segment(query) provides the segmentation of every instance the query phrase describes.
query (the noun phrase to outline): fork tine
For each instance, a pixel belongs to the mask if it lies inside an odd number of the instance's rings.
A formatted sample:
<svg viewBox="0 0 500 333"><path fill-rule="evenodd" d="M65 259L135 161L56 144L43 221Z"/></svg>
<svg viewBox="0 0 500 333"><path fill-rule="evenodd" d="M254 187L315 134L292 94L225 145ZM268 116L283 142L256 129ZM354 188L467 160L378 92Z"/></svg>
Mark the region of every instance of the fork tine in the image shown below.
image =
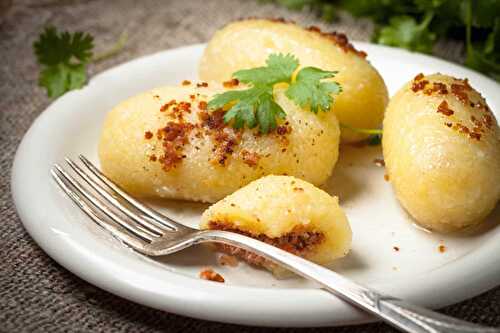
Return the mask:
<svg viewBox="0 0 500 333"><path fill-rule="evenodd" d="M185 226L173 220L166 216L161 214L147 206L138 201L129 195L124 191L121 188L108 178L83 155L79 155L79 158L88 169L98 178L112 190L117 194L121 196L124 200L128 201L131 205L137 209L150 217L165 227L176 230L192 230L194 229Z"/></svg>
<svg viewBox="0 0 500 333"><path fill-rule="evenodd" d="M123 213L132 219L139 224L153 233L157 236L163 235L164 231L164 227L157 222L151 219L146 220L125 206L110 193L101 185L96 182L92 177L87 174L74 162L68 158L65 158L66 161L70 167L98 193L115 207L119 209Z"/></svg>
<svg viewBox="0 0 500 333"><path fill-rule="evenodd" d="M57 164L55 164L53 170L55 170L59 176L63 178L67 182L71 184L73 188L75 188L80 195L81 195L95 207L105 214L113 221L117 223L128 231L134 236L142 238L143 240L152 241L156 236L139 225L135 225L125 220L119 216L96 197L87 190L77 181L73 177L68 174Z"/></svg>
<svg viewBox="0 0 500 333"><path fill-rule="evenodd" d="M109 232L112 236L125 243L136 250L142 252L147 244L146 242L139 238L134 237L127 233L122 231L118 228L107 222L104 222L104 217L98 215L103 215L94 209L83 200L75 191L70 188L71 184L64 179L62 175L57 172L56 169L52 169L51 173L54 179L59 186L72 200L75 204L99 226Z"/></svg>

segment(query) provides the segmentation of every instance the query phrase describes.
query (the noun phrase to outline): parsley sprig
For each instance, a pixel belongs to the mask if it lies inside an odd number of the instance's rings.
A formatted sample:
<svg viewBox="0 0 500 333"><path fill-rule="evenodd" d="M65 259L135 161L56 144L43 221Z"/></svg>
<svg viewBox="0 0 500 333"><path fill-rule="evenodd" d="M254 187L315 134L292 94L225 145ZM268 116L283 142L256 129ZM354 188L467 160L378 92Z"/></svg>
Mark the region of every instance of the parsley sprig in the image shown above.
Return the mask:
<svg viewBox="0 0 500 333"><path fill-rule="evenodd" d="M52 26L47 26L39 37L33 44L35 54L41 69L38 82L40 86L46 88L49 98L56 98L73 89L81 88L87 82L86 66L91 62L97 62L110 57L119 52L125 45L127 38L127 34L123 32L116 44L103 53L94 56L93 51L93 38L90 34L81 32L70 33L66 31L58 32L56 28Z"/></svg>
<svg viewBox="0 0 500 333"><path fill-rule="evenodd" d="M340 85L336 82L322 82L321 80L334 77L337 72L335 71L324 71L318 68L312 67L304 67L297 75L296 79L289 87L286 92L287 97L295 101L299 106L304 107L309 105L312 112L317 113L321 110L325 111L329 111L333 101L332 94L339 94L342 90Z"/></svg>
<svg viewBox="0 0 500 333"><path fill-rule="evenodd" d="M42 69L39 79L39 85L46 88L49 97L54 98L59 96L70 90L82 87L87 79L85 67L92 57L93 38L90 34L79 32L72 34L65 32L58 33L55 27L48 26L33 45L38 62L42 65Z"/></svg>
<svg viewBox="0 0 500 333"><path fill-rule="evenodd" d="M224 121L231 124L236 129L246 126L253 129L258 126L261 133L267 133L275 129L277 125L277 118L285 118L286 114L282 108L274 101L273 88L278 83L285 83L289 84L285 94L298 105L302 107L310 107L311 112L329 111L333 102L332 94L337 94L341 92L341 88L338 83L331 81L325 82L321 80L335 77L336 71L326 71L313 67L306 67L301 69L294 79L294 74L299 66L299 62L292 54L271 54L266 61L266 66L234 72L233 77L250 86L248 89L228 91L217 95L208 103L209 110L223 108L228 109L224 116Z"/></svg>

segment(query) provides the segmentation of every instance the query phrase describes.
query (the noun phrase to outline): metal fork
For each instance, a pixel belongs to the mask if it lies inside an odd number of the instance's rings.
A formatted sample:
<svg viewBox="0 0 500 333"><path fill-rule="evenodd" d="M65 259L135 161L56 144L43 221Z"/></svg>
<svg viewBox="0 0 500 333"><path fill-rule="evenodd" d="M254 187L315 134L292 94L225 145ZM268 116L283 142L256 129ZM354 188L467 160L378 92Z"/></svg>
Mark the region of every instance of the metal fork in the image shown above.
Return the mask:
<svg viewBox="0 0 500 333"><path fill-rule="evenodd" d="M402 331L419 333L438 332L476 332L481 333L492 332L499 333L500 329L484 327L443 315L421 307L407 303L397 298L382 294L371 289L360 285L328 269L285 251L252 238L231 232L215 230L200 230L185 226L152 209L133 198L108 178L84 156L80 155L80 165L67 158L66 163L77 177L73 176L56 163L51 171L54 179L66 194L95 222L115 237L138 252L148 256L161 256L170 254L199 243L210 242L218 242L242 248L264 257L306 278L321 284L325 290L356 306L377 316Z"/></svg>

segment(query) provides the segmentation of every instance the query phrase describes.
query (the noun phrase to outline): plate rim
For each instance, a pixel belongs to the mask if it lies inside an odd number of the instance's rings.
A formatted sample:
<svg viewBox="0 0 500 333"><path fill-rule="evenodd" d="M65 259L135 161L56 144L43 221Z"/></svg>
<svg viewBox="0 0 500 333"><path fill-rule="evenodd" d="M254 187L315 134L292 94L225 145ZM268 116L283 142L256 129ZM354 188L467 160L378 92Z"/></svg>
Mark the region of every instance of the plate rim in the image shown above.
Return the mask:
<svg viewBox="0 0 500 333"><path fill-rule="evenodd" d="M181 279L186 280L184 292L159 293L139 285L144 279L139 272L135 272L129 267L123 267L123 260L111 267L101 256L70 242L66 239L51 235L36 221L37 217L30 215L30 205L34 199L23 185L28 169L22 166L32 159L30 147L38 141L37 137L46 124L50 124L52 118L57 117L57 106L62 102L84 94L95 86L108 75L113 75L124 67L177 53L198 51L207 44L201 43L162 51L130 60L106 70L94 76L84 88L66 94L49 105L35 120L23 138L17 150L14 160L11 177L11 188L13 200L24 227L39 246L54 260L73 273L99 288L141 304L167 311L196 318L248 325L271 326L323 326L357 324L374 321L372 317L350 306L345 306L344 302L319 289L308 289L266 288L216 284L206 281L190 279L165 269L161 269L166 278L170 279L166 286L179 287L176 283ZM374 283L371 287L384 290L390 293L433 308L451 304L477 295L500 284L500 259L492 260L490 254L500 251L500 241L496 243L490 239L486 244L456 261L415 277L413 283L418 283L428 293L436 290L448 290L448 294L437 300L430 301L420 296L394 286L399 278ZM431 61L444 67L464 71L468 77L473 77L487 85L491 84L498 85L495 81L474 71L438 58L395 48L360 42L353 43L365 49L379 50L414 58L419 61ZM460 291L452 288L448 282L438 277L450 275L474 282ZM251 297L252 300L267 299L268 307L256 309L252 305L242 306L237 297ZM85 270L75 262L75 255L92 267L113 268L104 274L97 274ZM128 274L135 279L124 281L112 274L118 272ZM293 304L285 304L280 300L285 297L292 298L299 297L303 302L287 302ZM478 268L485 268L484 260L488 262L490 270L477 275ZM460 270L464 260L469 264L470 269L466 272ZM196 306L202 298L208 307L201 308ZM500 230L495 230L493 237L500 240ZM158 297L161 299L145 299L144 294ZM304 318L304 308L303 304L307 304L307 318ZM243 316L234 313L235 306L240 314L243 310ZM219 311L210 310L209 306L215 306ZM337 312L335 317L331 312L334 308ZM430 279L435 281L429 286ZM52 239L56 244L49 244ZM66 250L72 254L72 259ZM197 293L192 293L194 287ZM262 313L266 310L270 313Z"/></svg>

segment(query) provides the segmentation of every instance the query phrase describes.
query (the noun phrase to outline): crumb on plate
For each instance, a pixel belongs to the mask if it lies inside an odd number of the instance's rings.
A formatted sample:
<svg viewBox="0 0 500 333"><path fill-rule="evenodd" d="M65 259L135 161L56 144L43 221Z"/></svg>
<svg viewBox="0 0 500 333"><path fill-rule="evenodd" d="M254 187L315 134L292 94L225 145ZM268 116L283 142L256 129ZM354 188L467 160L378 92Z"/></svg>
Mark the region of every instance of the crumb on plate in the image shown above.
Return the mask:
<svg viewBox="0 0 500 333"><path fill-rule="evenodd" d="M200 273L199 276L201 279L213 281L223 283L225 282L224 278L220 274L216 272L213 269L209 268L205 268L207 269L203 269Z"/></svg>

